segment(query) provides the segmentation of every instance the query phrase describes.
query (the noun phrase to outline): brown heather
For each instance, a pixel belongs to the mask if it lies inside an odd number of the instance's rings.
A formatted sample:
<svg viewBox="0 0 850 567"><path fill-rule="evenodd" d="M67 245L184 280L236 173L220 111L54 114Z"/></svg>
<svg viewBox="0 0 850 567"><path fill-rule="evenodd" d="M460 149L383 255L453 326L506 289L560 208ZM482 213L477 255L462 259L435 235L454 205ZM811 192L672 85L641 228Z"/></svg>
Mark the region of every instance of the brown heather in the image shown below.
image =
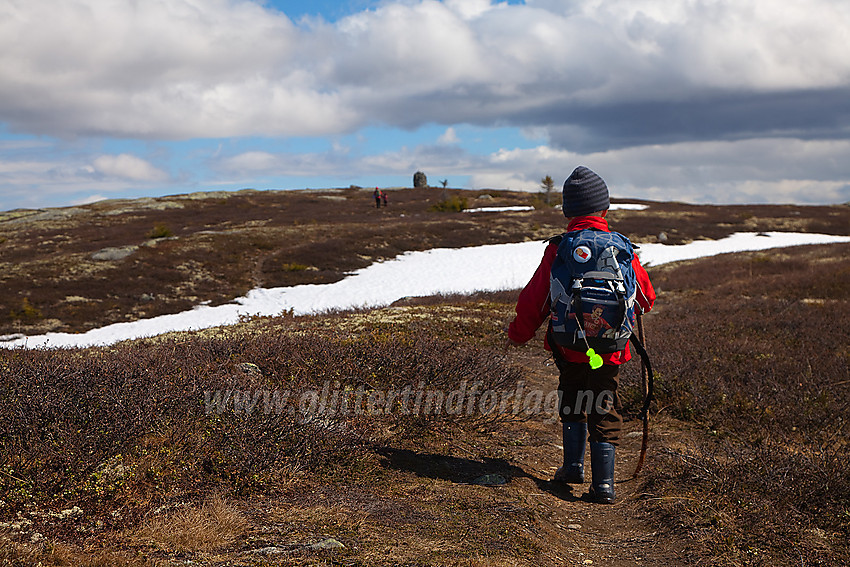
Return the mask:
<svg viewBox="0 0 850 567"><path fill-rule="evenodd" d="M0 351L4 397L0 412L0 427L6 434L0 446L0 461L6 474L0 477L0 489L10 503L21 505L33 499L71 501L119 497L129 489L162 494L174 488L194 490L224 482L234 492L253 489L307 467L314 471L354 462L383 436L381 428L392 428L395 436L419 435L431 419L447 420L448 416L408 415L377 416L349 415L334 422L304 419L300 413L265 411L262 399L252 412L208 412L204 392L239 392L290 391L295 398L304 391L321 391L326 381L339 382L342 387L386 390L426 384L428 388L448 392L459 388L462 382L481 380L495 388L511 388L519 373L485 351L435 338L423 331L364 329L343 333L328 326L320 330L289 328L285 325L270 332L235 333L213 338L192 335L122 344L108 349L68 350Z"/></svg>
<svg viewBox="0 0 850 567"><path fill-rule="evenodd" d="M850 245L833 245L734 255L652 270L653 282L662 289L658 311L647 317L650 347L658 372L656 388L659 412L689 425L678 442L665 443L653 456L644 489L649 516L666 518L666 528L694 539L699 554L717 558L710 564L780 565L839 565L850 550L850 471L847 412L850 407Z"/></svg>

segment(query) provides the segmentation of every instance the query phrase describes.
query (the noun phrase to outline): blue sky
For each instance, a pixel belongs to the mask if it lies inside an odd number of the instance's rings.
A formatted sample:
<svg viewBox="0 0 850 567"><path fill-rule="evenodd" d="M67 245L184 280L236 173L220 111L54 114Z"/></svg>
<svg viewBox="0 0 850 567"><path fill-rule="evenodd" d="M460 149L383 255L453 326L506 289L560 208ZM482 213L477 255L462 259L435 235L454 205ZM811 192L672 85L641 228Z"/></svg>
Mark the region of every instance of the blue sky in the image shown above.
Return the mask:
<svg viewBox="0 0 850 567"><path fill-rule="evenodd" d="M414 171L423 170L434 185L445 178L453 187L537 190L543 175L562 181L578 165L589 166L605 178L614 196L708 203L837 203L850 201L850 63L845 51L850 32L850 3L825 0L534 0L503 2L484 0L353 0L345 1L159 0L155 2L76 0L8 0L0 6L0 210L70 205L105 199L242 188L285 189L361 186L410 186Z"/></svg>

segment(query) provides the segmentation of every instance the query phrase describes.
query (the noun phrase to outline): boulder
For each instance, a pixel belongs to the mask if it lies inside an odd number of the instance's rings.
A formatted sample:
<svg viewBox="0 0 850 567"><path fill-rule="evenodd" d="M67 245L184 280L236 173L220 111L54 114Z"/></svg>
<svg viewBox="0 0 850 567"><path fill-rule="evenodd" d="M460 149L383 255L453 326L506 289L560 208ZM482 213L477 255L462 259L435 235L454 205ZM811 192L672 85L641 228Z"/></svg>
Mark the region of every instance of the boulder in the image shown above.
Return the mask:
<svg viewBox="0 0 850 567"><path fill-rule="evenodd" d="M138 248L138 246L124 246L122 247L115 247L105 248L92 254L91 259L98 261L118 261L128 257L134 253Z"/></svg>
<svg viewBox="0 0 850 567"><path fill-rule="evenodd" d="M428 187L427 177L423 172L417 171L413 176L413 184L414 188L421 188Z"/></svg>

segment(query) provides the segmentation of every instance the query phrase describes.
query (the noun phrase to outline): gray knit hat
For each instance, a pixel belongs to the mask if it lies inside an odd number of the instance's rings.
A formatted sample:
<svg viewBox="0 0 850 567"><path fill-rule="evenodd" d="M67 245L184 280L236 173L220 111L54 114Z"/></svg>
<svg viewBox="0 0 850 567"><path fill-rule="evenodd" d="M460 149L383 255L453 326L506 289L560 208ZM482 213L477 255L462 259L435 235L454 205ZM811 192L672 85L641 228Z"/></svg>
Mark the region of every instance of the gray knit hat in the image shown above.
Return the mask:
<svg viewBox="0 0 850 567"><path fill-rule="evenodd" d="M566 217L575 217L589 214L595 212L608 209L610 205L608 189L602 178L588 168L579 165L565 181L563 188L563 212Z"/></svg>

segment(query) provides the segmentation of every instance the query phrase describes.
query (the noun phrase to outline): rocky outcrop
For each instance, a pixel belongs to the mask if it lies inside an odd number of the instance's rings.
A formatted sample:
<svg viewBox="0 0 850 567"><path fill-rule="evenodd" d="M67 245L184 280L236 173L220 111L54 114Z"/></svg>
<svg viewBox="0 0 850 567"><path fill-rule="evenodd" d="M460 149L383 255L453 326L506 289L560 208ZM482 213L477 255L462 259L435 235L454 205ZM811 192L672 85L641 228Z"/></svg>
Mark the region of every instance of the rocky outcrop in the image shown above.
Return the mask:
<svg viewBox="0 0 850 567"><path fill-rule="evenodd" d="M413 184L414 188L421 188L428 187L427 177L423 172L417 171L413 176Z"/></svg>

